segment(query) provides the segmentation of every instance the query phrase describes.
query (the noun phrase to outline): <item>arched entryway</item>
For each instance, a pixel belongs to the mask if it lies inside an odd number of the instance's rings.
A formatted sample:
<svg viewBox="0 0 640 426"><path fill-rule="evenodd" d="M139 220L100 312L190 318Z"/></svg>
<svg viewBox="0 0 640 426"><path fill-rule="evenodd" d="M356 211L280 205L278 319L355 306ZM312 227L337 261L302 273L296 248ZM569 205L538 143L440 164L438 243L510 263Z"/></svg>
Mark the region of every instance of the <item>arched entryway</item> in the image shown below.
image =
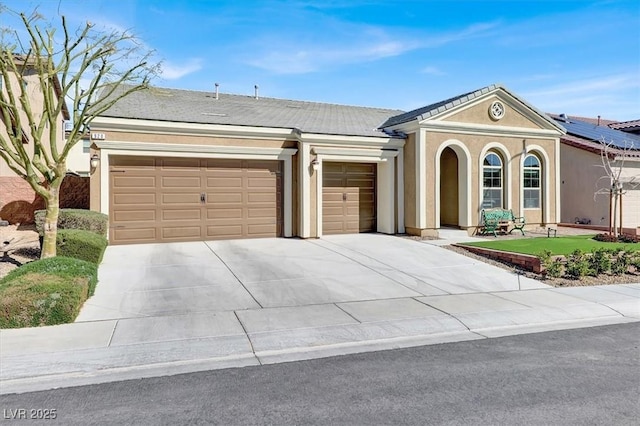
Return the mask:
<svg viewBox="0 0 640 426"><path fill-rule="evenodd" d="M451 147L447 147L441 152L440 158L440 226L459 226L459 181L458 158L456 153Z"/></svg>

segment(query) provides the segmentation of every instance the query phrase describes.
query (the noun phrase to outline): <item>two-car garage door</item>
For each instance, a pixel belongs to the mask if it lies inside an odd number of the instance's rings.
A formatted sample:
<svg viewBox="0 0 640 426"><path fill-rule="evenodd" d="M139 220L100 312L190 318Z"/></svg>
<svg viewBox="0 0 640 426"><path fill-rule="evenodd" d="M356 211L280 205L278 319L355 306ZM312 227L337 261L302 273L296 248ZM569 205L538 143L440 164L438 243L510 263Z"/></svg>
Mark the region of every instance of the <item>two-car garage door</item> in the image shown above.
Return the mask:
<svg viewBox="0 0 640 426"><path fill-rule="evenodd" d="M281 162L266 160L207 159L134 157L112 157L110 164L110 242L115 244L211 240L218 239L269 237L281 236L283 228Z"/></svg>

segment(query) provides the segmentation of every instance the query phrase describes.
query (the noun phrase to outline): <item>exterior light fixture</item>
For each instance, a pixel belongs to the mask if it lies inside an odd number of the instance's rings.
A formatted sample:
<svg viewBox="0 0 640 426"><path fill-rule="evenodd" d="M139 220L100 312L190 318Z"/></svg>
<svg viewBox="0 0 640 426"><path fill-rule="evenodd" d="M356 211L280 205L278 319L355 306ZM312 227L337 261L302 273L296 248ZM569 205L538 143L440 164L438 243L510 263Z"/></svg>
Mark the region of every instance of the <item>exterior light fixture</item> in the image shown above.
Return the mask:
<svg viewBox="0 0 640 426"><path fill-rule="evenodd" d="M317 157L312 160L311 165L314 171L317 171L319 169L320 163Z"/></svg>
<svg viewBox="0 0 640 426"><path fill-rule="evenodd" d="M93 154L90 159L90 165L92 169L93 169L97 168L100 162L100 159L98 155L97 154Z"/></svg>

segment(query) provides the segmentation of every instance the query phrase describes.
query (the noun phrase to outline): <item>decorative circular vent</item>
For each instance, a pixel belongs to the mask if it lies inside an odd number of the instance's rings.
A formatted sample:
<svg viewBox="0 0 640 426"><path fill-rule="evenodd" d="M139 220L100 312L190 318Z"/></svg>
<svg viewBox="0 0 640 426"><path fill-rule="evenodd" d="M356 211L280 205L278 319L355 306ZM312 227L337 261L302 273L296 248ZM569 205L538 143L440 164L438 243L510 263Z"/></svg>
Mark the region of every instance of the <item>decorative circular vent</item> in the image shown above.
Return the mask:
<svg viewBox="0 0 640 426"><path fill-rule="evenodd" d="M499 101L493 101L489 108L489 114L491 118L495 120L499 120L504 117L505 113L505 106Z"/></svg>

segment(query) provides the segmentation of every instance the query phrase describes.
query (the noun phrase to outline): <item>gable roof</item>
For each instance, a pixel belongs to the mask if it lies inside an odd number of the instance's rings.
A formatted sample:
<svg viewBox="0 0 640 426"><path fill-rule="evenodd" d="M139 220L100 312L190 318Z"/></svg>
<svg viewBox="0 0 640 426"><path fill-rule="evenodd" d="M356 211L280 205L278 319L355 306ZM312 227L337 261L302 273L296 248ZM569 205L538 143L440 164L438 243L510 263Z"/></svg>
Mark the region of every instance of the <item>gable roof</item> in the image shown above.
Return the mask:
<svg viewBox="0 0 640 426"><path fill-rule="evenodd" d="M107 117L193 123L295 129L308 133L316 133L333 135L390 137L378 127L390 117L403 111L397 110L331 104L261 97L226 94L217 95L212 92L159 88L152 87L148 90L135 92L121 99L110 109L100 116Z"/></svg>
<svg viewBox="0 0 640 426"><path fill-rule="evenodd" d="M493 84L471 92L470 92L407 112L390 118L380 127L383 128L394 126L416 120L421 121L474 100L487 94L501 90L507 93L514 98L544 119L551 125L564 133L564 128L543 112L537 109L521 98L510 91L505 87L499 84Z"/></svg>

